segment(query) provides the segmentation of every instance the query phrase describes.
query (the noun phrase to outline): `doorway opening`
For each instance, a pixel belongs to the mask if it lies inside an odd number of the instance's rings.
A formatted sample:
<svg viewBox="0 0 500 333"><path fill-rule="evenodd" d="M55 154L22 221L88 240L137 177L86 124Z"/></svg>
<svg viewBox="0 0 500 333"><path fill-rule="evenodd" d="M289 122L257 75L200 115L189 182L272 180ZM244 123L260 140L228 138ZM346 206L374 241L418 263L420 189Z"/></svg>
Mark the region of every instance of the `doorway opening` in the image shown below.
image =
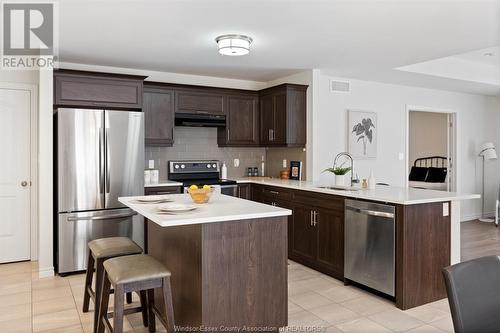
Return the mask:
<svg viewBox="0 0 500 333"><path fill-rule="evenodd" d="M448 191L457 191L457 171L456 144L457 140L456 125L456 113L451 111L428 108L414 107L407 107L407 146L406 181L407 187L435 190Z"/></svg>

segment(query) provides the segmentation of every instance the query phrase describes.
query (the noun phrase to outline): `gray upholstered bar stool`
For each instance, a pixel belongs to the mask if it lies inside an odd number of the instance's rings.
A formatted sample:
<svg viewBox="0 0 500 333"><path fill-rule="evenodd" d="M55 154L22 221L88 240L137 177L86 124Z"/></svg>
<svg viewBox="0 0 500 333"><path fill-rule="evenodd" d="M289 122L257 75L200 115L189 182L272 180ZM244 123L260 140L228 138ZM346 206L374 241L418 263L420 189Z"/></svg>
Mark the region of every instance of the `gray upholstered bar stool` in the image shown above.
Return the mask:
<svg viewBox="0 0 500 333"><path fill-rule="evenodd" d="M101 294L100 289L101 289L104 276L104 269L103 262L108 259L122 256L138 254L142 253L142 248L130 239L126 237L112 237L108 238L103 238L94 240L88 243L89 252L88 253L88 261L85 281L85 285L83 305L83 312L88 312L90 297L94 302L95 313L94 316L94 332L97 332L97 323L100 300L99 298ZM95 292L92 288L93 271L96 271L96 281ZM132 297L131 293L127 293L127 303L132 303ZM140 302L145 301L142 298Z"/></svg>
<svg viewBox="0 0 500 333"><path fill-rule="evenodd" d="M100 310L98 321L98 333L103 333L106 328L109 332L118 333L123 333L123 317L128 314L141 311L145 313L144 304L140 307L124 309L124 293L131 292L138 292L142 295L145 295L147 290L147 300L148 326L149 332L156 332L155 319L155 315L159 318L163 325L169 333L174 333L174 316L170 280L171 273L159 261L148 255L142 254L114 258L104 261L105 274L103 286L102 290ZM163 304L163 314L158 310L154 303L154 289L162 288ZM114 313L108 314L109 295L111 290L112 285L115 294L114 301ZM108 320L113 317L113 328Z"/></svg>

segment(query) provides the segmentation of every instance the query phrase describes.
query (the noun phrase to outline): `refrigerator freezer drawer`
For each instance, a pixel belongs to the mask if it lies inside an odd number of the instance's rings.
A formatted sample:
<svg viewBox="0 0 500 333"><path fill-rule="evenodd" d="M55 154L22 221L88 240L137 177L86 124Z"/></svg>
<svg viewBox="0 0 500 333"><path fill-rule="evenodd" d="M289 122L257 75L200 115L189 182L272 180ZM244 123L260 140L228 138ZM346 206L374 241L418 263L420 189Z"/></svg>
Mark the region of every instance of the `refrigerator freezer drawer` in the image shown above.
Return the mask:
<svg viewBox="0 0 500 333"><path fill-rule="evenodd" d="M75 213L65 213L59 214L58 227L58 273L66 273L84 270L87 268L87 262L88 250L87 245L89 241L100 238L122 236L129 237L142 247L144 246L144 226L143 217L129 209L117 209L113 210L105 210Z"/></svg>

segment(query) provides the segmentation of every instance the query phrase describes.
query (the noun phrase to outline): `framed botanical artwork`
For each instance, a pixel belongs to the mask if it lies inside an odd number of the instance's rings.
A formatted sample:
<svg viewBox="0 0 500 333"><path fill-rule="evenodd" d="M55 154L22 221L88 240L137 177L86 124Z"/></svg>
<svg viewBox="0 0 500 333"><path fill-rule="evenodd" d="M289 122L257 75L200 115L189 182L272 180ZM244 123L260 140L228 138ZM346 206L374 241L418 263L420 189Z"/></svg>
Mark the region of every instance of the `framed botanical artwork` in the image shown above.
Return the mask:
<svg viewBox="0 0 500 333"><path fill-rule="evenodd" d="M377 121L377 115L375 112L371 112L355 110L348 110L348 152L353 158L362 159L374 159L377 155L377 136L378 132Z"/></svg>

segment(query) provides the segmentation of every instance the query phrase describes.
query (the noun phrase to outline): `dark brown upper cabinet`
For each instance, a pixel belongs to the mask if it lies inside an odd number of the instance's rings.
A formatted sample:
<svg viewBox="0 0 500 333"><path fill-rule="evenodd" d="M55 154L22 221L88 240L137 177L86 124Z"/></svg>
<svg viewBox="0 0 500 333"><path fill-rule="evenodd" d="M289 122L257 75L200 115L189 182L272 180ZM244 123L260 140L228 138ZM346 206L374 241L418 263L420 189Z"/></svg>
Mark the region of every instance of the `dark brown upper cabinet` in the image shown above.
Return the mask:
<svg viewBox="0 0 500 333"><path fill-rule="evenodd" d="M103 108L112 109L142 109L143 85L143 81L146 77L142 76L114 74L69 70L62 70L54 70L54 106L81 107Z"/></svg>
<svg viewBox="0 0 500 333"><path fill-rule="evenodd" d="M225 110L225 95L221 92L211 91L210 88L199 87L199 88L176 89L175 94L175 103L176 107L175 112L182 113L216 114L224 114Z"/></svg>
<svg viewBox="0 0 500 333"><path fill-rule="evenodd" d="M218 146L259 146L259 125L258 94L254 94L228 95L226 97L226 127L220 128L218 130Z"/></svg>
<svg viewBox="0 0 500 333"><path fill-rule="evenodd" d="M279 146L304 147L306 143L306 94L307 86L303 85L289 84L284 84L260 91L260 144L263 146Z"/></svg>
<svg viewBox="0 0 500 333"><path fill-rule="evenodd" d="M174 90L168 87L162 87L161 85L149 84L145 82L144 87L143 110L145 119L145 142L146 146L171 146L174 142L173 132L174 130L174 111L175 99Z"/></svg>

